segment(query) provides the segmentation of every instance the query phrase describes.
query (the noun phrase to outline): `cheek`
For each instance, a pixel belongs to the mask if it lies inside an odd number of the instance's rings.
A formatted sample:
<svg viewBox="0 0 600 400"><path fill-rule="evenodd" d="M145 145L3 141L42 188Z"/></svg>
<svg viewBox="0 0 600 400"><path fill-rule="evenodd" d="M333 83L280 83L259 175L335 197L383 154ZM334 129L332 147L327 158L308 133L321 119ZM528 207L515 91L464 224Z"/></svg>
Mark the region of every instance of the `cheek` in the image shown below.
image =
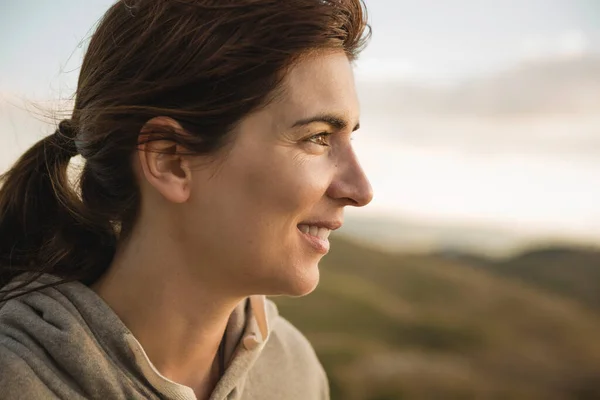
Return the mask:
<svg viewBox="0 0 600 400"><path fill-rule="evenodd" d="M273 157L256 168L247 168L242 179L245 196L262 213L268 214L279 213L289 213L291 217L296 213L305 211L323 198L330 181L327 165L323 161L316 158L305 160L294 159L292 155L282 155Z"/></svg>
<svg viewBox="0 0 600 400"><path fill-rule="evenodd" d="M196 210L202 210L202 221L210 221L212 240L216 240L222 245L239 246L255 256L262 257L283 247L273 245L274 241L280 242L289 240L295 226L300 220L318 216L314 214L318 204L323 200L331 179L335 166L327 156L307 156L299 157L297 148L272 147L267 151L256 153L247 148L242 152L231 154L230 163L226 164L209 182L211 182L199 196L205 198Z"/></svg>

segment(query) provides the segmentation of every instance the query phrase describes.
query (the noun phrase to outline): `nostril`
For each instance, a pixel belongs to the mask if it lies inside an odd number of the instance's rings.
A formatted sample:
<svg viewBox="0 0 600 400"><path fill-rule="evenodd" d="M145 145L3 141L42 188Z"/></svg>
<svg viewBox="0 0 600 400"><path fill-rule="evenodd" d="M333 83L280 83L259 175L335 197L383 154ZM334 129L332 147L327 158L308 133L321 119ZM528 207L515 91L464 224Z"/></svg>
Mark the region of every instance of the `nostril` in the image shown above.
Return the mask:
<svg viewBox="0 0 600 400"><path fill-rule="evenodd" d="M352 198L347 197L343 199L346 204L346 205L351 206L359 207L360 205L360 203L356 200Z"/></svg>

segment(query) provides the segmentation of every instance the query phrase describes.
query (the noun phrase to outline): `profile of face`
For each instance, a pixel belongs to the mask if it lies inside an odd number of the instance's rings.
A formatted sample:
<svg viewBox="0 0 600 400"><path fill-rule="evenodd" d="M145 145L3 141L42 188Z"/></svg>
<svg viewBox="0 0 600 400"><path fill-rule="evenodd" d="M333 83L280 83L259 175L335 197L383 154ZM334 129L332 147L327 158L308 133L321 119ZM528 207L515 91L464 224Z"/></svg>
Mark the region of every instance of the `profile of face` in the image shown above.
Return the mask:
<svg viewBox="0 0 600 400"><path fill-rule="evenodd" d="M345 206L364 206L372 200L372 190L351 146L351 133L358 128L359 108L351 63L342 51L305 57L289 70L284 80L281 94L266 107L245 117L235 128L232 143L211 162L200 162L192 169L188 195L179 207L176 224L172 228L191 264L199 269L200 278L237 293L298 296L308 294L317 286L319 279L319 262L329 249L328 234L342 225Z"/></svg>

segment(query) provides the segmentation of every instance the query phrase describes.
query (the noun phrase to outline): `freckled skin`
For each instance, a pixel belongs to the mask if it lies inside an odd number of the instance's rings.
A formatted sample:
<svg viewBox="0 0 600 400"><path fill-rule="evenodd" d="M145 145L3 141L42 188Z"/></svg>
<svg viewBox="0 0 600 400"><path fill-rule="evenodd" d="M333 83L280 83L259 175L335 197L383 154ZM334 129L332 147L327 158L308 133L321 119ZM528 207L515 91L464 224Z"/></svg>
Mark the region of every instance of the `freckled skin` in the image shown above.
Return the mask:
<svg viewBox="0 0 600 400"><path fill-rule="evenodd" d="M202 264L220 266L213 278L242 293L304 295L314 290L319 280L318 264L322 256L311 247L297 229L299 222L310 220L342 220L344 206L363 206L372 199L372 190L357 161L350 143L350 134L359 119L359 109L351 64L341 51L307 57L291 70L284 81L284 94L273 103L243 119L236 129L234 142L214 165L205 166L194 172L189 208L181 225L182 236L188 242L190 260L201 260ZM292 127L296 121L324 113L337 115L347 121L347 128L337 130L322 121L300 127ZM327 147L312 137L323 132L334 133L326 139Z"/></svg>

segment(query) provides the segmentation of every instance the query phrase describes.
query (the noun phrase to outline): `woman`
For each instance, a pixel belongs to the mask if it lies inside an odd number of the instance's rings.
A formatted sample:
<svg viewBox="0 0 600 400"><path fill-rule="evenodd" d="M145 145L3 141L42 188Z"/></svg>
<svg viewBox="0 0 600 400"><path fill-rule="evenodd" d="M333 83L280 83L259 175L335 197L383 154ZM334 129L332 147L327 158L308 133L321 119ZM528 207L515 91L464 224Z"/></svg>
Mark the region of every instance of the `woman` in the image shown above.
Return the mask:
<svg viewBox="0 0 600 400"><path fill-rule="evenodd" d="M350 145L351 132L358 128L359 113L351 65L369 36L361 0L130 0L117 2L103 17L91 41L82 65L72 118L61 122L56 133L38 142L4 175L0 198L0 279L3 301L0 311L0 386L3 399L328 399L327 378L310 344L276 309L264 295L303 296L315 289L319 279L318 262L329 249L328 234L341 226L344 206L366 206L373 194ZM75 189L66 176L69 159L78 154L86 161Z"/></svg>

